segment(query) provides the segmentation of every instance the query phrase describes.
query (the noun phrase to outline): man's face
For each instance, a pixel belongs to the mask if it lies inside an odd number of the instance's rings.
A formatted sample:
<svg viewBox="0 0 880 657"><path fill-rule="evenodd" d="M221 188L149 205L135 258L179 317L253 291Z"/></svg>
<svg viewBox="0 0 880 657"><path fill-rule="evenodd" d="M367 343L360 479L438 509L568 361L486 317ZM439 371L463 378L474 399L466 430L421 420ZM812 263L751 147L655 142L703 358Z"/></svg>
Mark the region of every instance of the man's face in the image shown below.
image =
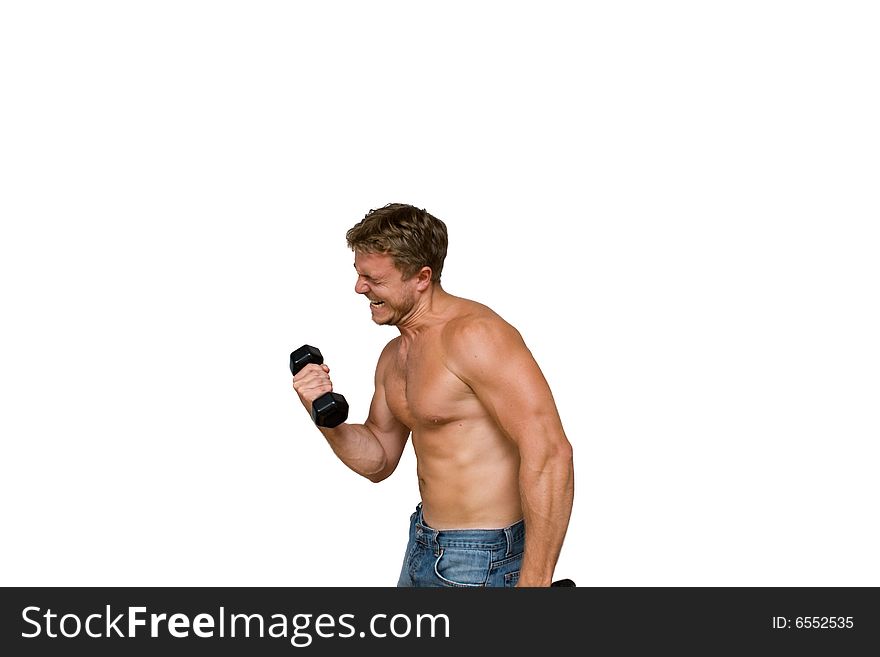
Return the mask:
<svg viewBox="0 0 880 657"><path fill-rule="evenodd" d="M397 325L414 309L416 301L415 286L416 277L403 281L401 272L394 266L391 256L387 254L373 254L355 252L354 266L358 275L355 291L366 296L370 301L371 316L374 322L380 325Z"/></svg>

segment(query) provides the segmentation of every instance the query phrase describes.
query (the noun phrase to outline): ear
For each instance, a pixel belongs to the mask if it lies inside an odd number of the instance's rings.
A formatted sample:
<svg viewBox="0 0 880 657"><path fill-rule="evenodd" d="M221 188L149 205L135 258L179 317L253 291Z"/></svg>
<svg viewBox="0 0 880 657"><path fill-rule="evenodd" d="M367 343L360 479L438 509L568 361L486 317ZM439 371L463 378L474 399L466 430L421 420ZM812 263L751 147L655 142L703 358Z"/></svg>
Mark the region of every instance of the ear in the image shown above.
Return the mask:
<svg viewBox="0 0 880 657"><path fill-rule="evenodd" d="M427 266L423 266L416 275L416 289L420 292L426 291L431 284L433 272L431 268Z"/></svg>

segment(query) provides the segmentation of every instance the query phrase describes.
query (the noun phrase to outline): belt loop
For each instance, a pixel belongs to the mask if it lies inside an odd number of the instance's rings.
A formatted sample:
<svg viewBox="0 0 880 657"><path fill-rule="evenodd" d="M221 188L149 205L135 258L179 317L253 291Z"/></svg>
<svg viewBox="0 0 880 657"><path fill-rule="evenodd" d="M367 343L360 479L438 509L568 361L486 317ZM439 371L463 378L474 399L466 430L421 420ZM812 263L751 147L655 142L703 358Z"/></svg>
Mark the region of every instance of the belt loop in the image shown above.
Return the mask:
<svg viewBox="0 0 880 657"><path fill-rule="evenodd" d="M513 545L512 528L507 526L504 530L505 537L507 542L507 547L506 556L510 556L513 549Z"/></svg>
<svg viewBox="0 0 880 657"><path fill-rule="evenodd" d="M434 553L435 557L440 557L441 551L439 540L439 531L432 529L432 545L434 549Z"/></svg>

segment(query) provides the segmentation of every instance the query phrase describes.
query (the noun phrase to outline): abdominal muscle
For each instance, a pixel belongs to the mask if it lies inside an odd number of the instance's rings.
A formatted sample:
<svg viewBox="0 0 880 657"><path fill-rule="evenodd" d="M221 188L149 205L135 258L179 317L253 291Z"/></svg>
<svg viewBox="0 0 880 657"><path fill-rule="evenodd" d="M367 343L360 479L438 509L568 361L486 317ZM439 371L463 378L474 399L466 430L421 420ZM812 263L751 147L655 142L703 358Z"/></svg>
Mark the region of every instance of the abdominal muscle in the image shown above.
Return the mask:
<svg viewBox="0 0 880 657"><path fill-rule="evenodd" d="M423 515L427 524L434 529L490 529L507 527L523 518L518 483L519 457L514 445L488 417L454 421L438 426L415 428L412 437L418 464L417 468Z"/></svg>

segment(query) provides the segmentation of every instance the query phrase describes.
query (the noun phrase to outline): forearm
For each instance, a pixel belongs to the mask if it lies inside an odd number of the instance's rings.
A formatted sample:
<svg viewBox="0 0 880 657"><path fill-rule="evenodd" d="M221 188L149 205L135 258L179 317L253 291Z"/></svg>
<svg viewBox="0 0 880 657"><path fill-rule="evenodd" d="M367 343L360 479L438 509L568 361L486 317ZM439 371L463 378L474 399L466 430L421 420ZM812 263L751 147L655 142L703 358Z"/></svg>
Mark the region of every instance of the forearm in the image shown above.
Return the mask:
<svg viewBox="0 0 880 657"><path fill-rule="evenodd" d="M337 457L348 467L355 472L367 478L372 480L372 475L382 471L386 464L387 457L383 447L371 430L365 424L350 424L344 423L334 428L318 427Z"/></svg>
<svg viewBox="0 0 880 657"><path fill-rule="evenodd" d="M573 502L574 476L570 450L561 449L558 453L523 458L521 462L519 482L526 533L524 555L520 573L519 586L550 586L569 521Z"/></svg>

